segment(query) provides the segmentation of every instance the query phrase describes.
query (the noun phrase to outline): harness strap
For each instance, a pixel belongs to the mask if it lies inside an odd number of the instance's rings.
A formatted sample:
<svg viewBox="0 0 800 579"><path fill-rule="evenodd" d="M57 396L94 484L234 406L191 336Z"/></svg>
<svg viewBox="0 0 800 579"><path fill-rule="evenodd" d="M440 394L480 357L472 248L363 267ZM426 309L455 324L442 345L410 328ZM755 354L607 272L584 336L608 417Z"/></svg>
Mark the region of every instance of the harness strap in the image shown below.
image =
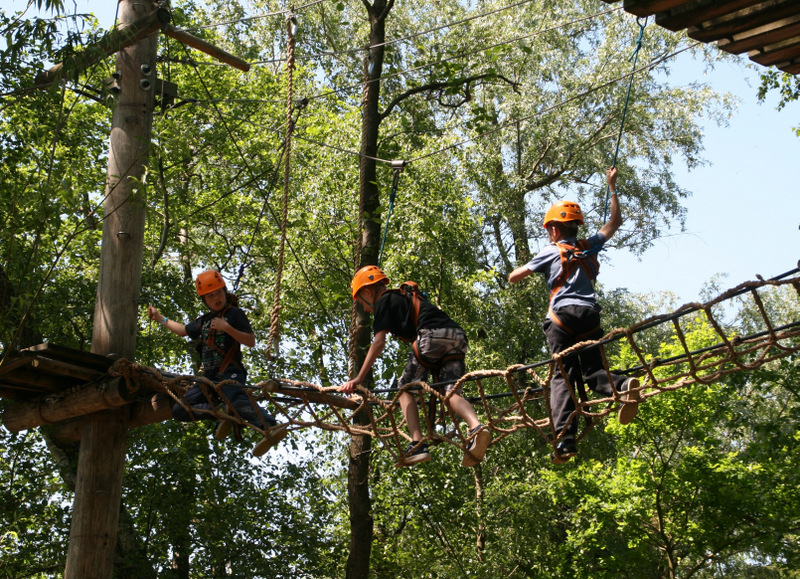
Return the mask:
<svg viewBox="0 0 800 579"><path fill-rule="evenodd" d="M224 351L216 345L214 337L215 338L216 331L210 328L206 344L205 345L223 356L219 371L223 373L232 362L239 370L243 370L243 368L234 358L236 351L236 346L235 339L227 351ZM225 313L232 307L228 304L225 308L215 315L215 317L224 318Z"/></svg>
<svg viewBox="0 0 800 579"><path fill-rule="evenodd" d="M549 306L548 317L565 332L574 338L578 340L585 338L597 331L602 327L599 323L595 328L577 335L564 321L559 318L553 309Z"/></svg>
<svg viewBox="0 0 800 579"><path fill-rule="evenodd" d="M576 245L560 242L556 243L560 257L561 271L554 282L550 294L551 303L556 294L563 286L575 270L576 267L580 267L591 281L595 280L599 272L599 264L596 257L596 252L591 252L590 247L587 241L582 239L578 241Z"/></svg>

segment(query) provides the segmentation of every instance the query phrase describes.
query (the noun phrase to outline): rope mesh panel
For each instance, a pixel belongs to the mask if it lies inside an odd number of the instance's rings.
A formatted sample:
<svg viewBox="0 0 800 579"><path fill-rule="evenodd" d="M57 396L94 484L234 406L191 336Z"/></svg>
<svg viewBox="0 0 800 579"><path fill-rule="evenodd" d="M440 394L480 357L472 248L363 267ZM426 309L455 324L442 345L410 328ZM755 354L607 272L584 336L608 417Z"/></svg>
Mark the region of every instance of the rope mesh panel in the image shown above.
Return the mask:
<svg viewBox="0 0 800 579"><path fill-rule="evenodd" d="M600 348L606 372L611 372L605 350L609 344L619 341L628 346L639 365L621 372L640 378L639 394L642 402L651 397L695 384L710 384L735 373L752 370L800 351L800 320L777 327L772 321L759 291L789 285L800 295L800 279L797 268L781 277L795 275L791 278L746 282L705 303L686 304L673 313L651 317L631 327L614 329L598 340L581 342L547 360L528 365L513 365L503 369L471 371L456 382L467 394L493 435L492 446L521 429L535 430L554 449L563 433L553 432L548 386L558 364L576 404L568 423L585 418L586 425L576 437L579 441L602 419L615 410L622 396L615 388L613 396L582 400L563 368L564 358L585 348ZM449 443L464 451L467 440L457 418L446 405L451 394L443 395L439 389L445 384L411 383L400 388L374 392L359 386L358 394L350 398L340 395L336 387L323 387L309 382L287 379L270 379L245 389L253 405L267 401L274 414L290 429L312 428L373 436L397 460L410 440L399 404L400 393L407 392L414 396L422 409L427 409L426 396L431 398L444 410L437 415L450 418L449 423L441 418L424 436L429 444ZM218 418L246 424L236 413L226 414L217 409L227 401L220 388L233 381L217 383L195 376L166 376L156 369L119 359L109 372L167 394L193 416L202 411L191 409L181 396L194 384L199 384L212 406L208 412ZM746 336L733 335L725 329L719 312L734 298L749 300L758 314L760 329ZM661 359L644 345L654 338L646 332L664 331L669 325L674 329L675 345L681 352ZM691 349L689 335L693 327L702 322L718 337L718 343L696 350ZM370 423L361 427L352 423L353 416L367 406ZM265 436L269 436L269 430L250 425ZM386 397L377 396L385 391L392 395Z"/></svg>

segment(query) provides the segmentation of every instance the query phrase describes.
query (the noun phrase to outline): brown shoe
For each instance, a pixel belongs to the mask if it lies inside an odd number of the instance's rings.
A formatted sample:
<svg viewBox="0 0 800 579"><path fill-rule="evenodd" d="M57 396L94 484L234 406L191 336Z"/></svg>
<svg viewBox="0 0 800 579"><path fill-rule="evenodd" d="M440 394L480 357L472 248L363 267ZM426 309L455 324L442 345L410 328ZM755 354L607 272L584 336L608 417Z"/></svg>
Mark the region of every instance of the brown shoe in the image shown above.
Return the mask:
<svg viewBox="0 0 800 579"><path fill-rule="evenodd" d="M470 431L470 438L466 446L466 451L462 460L462 466L467 467L471 467L480 463L483 459L487 449L491 441L491 432L483 425L479 425Z"/></svg>
<svg viewBox="0 0 800 579"><path fill-rule="evenodd" d="M631 377L626 379L620 388L621 398L622 404L618 413L618 419L620 424L625 425L630 424L634 419L638 412L640 399L641 399L638 389L641 384L637 378Z"/></svg>
<svg viewBox="0 0 800 579"><path fill-rule="evenodd" d="M264 437L253 449L253 455L259 457L263 455L287 436L288 432L288 424L280 424L271 428L267 432L268 436Z"/></svg>

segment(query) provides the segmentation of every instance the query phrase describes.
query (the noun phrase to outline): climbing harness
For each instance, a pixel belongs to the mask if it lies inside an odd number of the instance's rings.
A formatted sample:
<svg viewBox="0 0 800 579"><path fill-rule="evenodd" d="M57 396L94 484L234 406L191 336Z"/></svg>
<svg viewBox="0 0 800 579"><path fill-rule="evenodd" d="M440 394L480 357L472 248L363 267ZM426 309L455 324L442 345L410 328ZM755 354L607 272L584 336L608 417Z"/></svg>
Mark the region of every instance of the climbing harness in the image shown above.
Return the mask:
<svg viewBox="0 0 800 579"><path fill-rule="evenodd" d="M595 333L600 327L599 325L589 331L576 335L573 330L560 319L552 308L552 301L557 293L576 270L579 267L586 275L590 281L594 282L599 272L599 262L597 256L600 246L591 247L586 239L580 239L576 245L567 242L560 241L555 244L559 251L560 257L561 271L554 283L550 293L548 314L552 321L567 333L579 339Z"/></svg>

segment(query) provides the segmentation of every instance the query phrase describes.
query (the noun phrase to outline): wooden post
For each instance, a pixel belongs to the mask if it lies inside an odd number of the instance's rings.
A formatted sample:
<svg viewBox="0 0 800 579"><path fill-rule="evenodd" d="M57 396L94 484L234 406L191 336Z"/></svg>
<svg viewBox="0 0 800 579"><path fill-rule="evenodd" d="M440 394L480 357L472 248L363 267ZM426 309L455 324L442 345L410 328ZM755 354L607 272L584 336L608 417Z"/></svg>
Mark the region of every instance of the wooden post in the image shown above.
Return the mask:
<svg viewBox="0 0 800 579"><path fill-rule="evenodd" d="M134 360L137 329L145 216L142 176L148 157L153 109L157 34L119 52L116 60L120 87L119 99L113 115L109 149L100 268L93 331L92 352L103 355L118 354ZM89 414L83 426L65 579L110 579L112 575L126 451L128 407ZM154 3L119 0L119 26L124 27L149 15L155 8Z"/></svg>

